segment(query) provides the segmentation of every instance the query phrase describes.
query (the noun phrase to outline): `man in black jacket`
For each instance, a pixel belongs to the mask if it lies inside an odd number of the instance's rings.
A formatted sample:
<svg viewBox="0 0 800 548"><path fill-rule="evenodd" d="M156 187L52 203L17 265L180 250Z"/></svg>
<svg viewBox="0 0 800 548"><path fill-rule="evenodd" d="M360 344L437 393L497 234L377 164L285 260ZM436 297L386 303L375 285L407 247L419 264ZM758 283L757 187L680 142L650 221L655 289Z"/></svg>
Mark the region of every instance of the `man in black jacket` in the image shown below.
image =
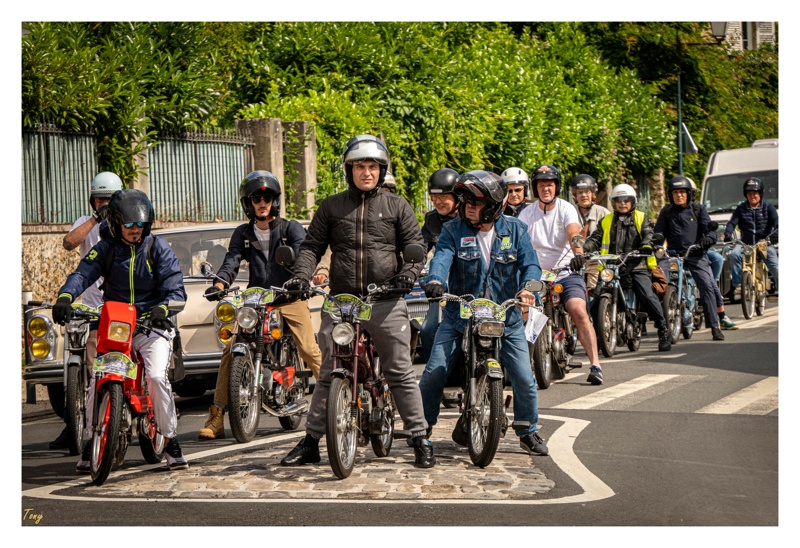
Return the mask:
<svg viewBox="0 0 800 548"><path fill-rule="evenodd" d="M278 264L274 257L278 245L290 245L297 255L306 230L296 220L288 221L278 216L281 191L280 183L271 172L260 170L249 173L242 181L239 192L241 206L250 221L237 227L232 235L227 252L217 274L229 286L236 278L241 261L246 260L249 265L249 287L281 287L291 276L290 271ZM291 331L301 357L311 370L316 379L319 375L321 356L315 337L307 300L278 305L283 317ZM229 375L231 358L231 349L235 341L234 335L224 348L217 379L213 404L204 427L198 433L198 439L224 438L224 409L228 402ZM218 292L226 286L219 280L205 291L205 297L212 302L220 297Z"/></svg>
<svg viewBox="0 0 800 548"><path fill-rule="evenodd" d="M391 280L395 286L410 291L422 268L421 264L404 263L399 256L405 245L424 243L418 223L409 203L402 196L380 190L389 162L388 150L382 141L370 135L358 135L348 141L341 159L349 189L325 199L320 205L309 227L293 269L294 278L285 285L290 289L307 290L316 266L329 246L332 250L329 288L332 295L347 293L363 296L367 294L367 286L372 283L380 285ZM425 438L428 426L424 417L421 396L409 354L410 326L407 307L401 296L395 295L373 303L370 319L361 323L369 331L381 360L381 364L405 428L411 432L411 442L415 455L415 466L429 468L435 464L432 444ZM306 423L306 437L281 461L281 465L290 466L320 462L319 441L325 432L325 404L330 388L333 321L328 314L323 314L318 338L323 357L319 380L316 385Z"/></svg>

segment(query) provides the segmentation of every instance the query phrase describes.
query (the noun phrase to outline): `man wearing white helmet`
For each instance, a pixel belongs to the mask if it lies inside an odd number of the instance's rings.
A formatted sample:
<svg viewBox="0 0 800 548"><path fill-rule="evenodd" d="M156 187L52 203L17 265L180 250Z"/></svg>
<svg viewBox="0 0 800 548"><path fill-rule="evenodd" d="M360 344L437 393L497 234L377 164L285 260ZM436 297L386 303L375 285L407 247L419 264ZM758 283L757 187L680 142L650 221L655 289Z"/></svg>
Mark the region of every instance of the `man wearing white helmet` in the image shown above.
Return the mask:
<svg viewBox="0 0 800 548"><path fill-rule="evenodd" d="M501 174L501 178L508 188L508 202L503 213L505 215L518 217L521 211L530 204L529 199L529 179L527 173L519 167L509 167Z"/></svg>
<svg viewBox="0 0 800 548"><path fill-rule="evenodd" d="M79 253L82 259L100 240L100 223L105 219L107 207L113 193L123 188L121 179L112 172L105 171L96 175L92 181L89 200L89 204L94 214L79 217L72 226L71 230L63 237L63 246L68 252L80 246ZM81 296L83 304L96 308L103 302L103 295L100 288L103 282L102 276L98 281L87 289ZM96 331L97 325L93 322L86 346L86 365L92 364L96 353ZM50 449L62 449L68 447L68 429L66 426L57 439L50 443Z"/></svg>
<svg viewBox="0 0 800 548"><path fill-rule="evenodd" d="M600 250L604 253L621 254L637 250L641 253L652 253L653 227L642 211L635 210L637 198L635 190L628 184L619 184L612 191L610 198L615 212L605 216L584 244L584 252L590 252ZM620 272L620 279L629 277L642 310L648 313L658 331L658 351L668 351L672 348L670 338L660 301L653 291L649 269L656 266L655 257L650 256L645 262L640 259L628 260Z"/></svg>

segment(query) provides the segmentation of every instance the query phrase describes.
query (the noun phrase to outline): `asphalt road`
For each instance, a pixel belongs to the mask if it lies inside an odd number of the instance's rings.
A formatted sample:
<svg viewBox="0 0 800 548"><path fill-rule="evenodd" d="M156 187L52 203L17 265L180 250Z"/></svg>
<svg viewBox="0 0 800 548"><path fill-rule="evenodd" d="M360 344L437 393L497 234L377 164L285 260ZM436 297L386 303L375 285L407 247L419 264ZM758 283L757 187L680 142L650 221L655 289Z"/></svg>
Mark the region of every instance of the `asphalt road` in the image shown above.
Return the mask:
<svg viewBox="0 0 800 548"><path fill-rule="evenodd" d="M325 453L321 465L286 469L277 464L303 432L285 433L275 420L263 414L259 435L251 444L237 444L227 429L227 439L198 442L195 434L205 420L211 395L180 402L179 438L192 466L184 473L145 464L136 446L129 448L125 463L101 488L74 474L75 457L46 448L62 427L53 417L22 424L22 525L51 525L233 525L525 526L508 532L524 536L531 526L777 526L779 522L778 487L778 304L771 303L764 317L744 321L733 306L727 312L742 328L725 332L726 342L713 342L708 329L674 345L670 353L658 353L653 329L635 354L623 349L614 359L602 359L606 384L597 388L585 382L588 371L579 370L539 394L541 432L550 447L551 457L531 457L521 451L512 433L504 437L497 459L483 471L472 466L466 453L448 439L455 415L447 408L432 437L440 463L430 471L414 469L412 451L399 439L389 458L377 459L368 448L360 453L353 476L341 482L331 474ZM742 541L751 530L739 528L735 537ZM624 531L625 535L641 533L640 528ZM537 535L560 530L535 529ZM755 529L763 535L776 529Z"/></svg>

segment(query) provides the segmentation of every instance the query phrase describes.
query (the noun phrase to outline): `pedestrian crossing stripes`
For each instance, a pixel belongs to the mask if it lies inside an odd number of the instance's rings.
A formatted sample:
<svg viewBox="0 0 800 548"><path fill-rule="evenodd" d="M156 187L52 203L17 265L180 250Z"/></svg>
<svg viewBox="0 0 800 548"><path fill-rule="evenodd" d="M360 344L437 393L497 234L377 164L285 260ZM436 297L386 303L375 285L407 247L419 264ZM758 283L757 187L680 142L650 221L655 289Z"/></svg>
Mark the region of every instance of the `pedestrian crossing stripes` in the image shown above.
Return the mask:
<svg viewBox="0 0 800 548"><path fill-rule="evenodd" d="M697 413L714 414L731 414L764 415L778 409L778 377L769 377L698 410Z"/></svg>
<svg viewBox="0 0 800 548"><path fill-rule="evenodd" d="M679 376L670 374L648 374L614 386L594 392L593 393L553 407L556 409L592 409L615 400L645 389Z"/></svg>

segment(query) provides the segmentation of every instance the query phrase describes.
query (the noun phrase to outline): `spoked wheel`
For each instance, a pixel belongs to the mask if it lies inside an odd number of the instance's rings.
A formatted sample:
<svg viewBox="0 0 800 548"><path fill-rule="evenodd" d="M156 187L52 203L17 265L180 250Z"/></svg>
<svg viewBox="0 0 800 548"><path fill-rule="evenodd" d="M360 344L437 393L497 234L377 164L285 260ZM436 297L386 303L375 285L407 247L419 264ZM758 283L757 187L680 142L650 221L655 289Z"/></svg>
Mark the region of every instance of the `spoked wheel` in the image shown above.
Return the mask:
<svg viewBox="0 0 800 548"><path fill-rule="evenodd" d="M745 319L750 319L754 316L756 296L752 275L752 273L748 271L744 271L742 274L741 295L741 302L743 313Z"/></svg>
<svg viewBox="0 0 800 548"><path fill-rule="evenodd" d="M611 297L608 295L601 295L598 302L595 325L599 347L605 357L613 357L616 351L617 343L617 337L616 318L612 317Z"/></svg>
<svg viewBox="0 0 800 548"><path fill-rule="evenodd" d="M352 472L356 456L358 432L356 421L358 411L353 405L351 380L339 377L334 377L331 382L327 404L326 443L328 455L331 467L335 475L340 479L346 479Z"/></svg>
<svg viewBox="0 0 800 548"><path fill-rule="evenodd" d="M395 404L391 392L388 393L384 406L381 410L381 426L380 433L371 432L370 439L374 454L379 457L385 457L389 455L392 445L395 426Z"/></svg>
<svg viewBox="0 0 800 548"><path fill-rule="evenodd" d="M676 287L668 283L667 289L662 299L662 309L666 322L671 344L677 344L681 332L682 320Z"/></svg>
<svg viewBox="0 0 800 548"><path fill-rule="evenodd" d="M286 365L294 368L296 373L307 369L302 359L300 359L297 349L293 342L289 342L282 349L286 354ZM290 389L290 394L286 401L289 405L303 398L308 384L308 378L299 378L296 376L293 384ZM279 417L279 421L282 427L286 430L294 430L298 428L302 419L302 413L295 414Z"/></svg>
<svg viewBox="0 0 800 548"><path fill-rule="evenodd" d="M553 356L552 347L552 324L549 320L535 341L531 355L532 366L538 387L546 390L557 377L556 372L559 368Z"/></svg>
<svg viewBox="0 0 800 548"><path fill-rule="evenodd" d="M157 428L154 411L151 405L144 416L140 416L138 438L141 451L145 461L151 464L157 464L163 460L166 442L164 437Z"/></svg>
<svg viewBox="0 0 800 548"><path fill-rule="evenodd" d="M503 393L502 380L490 378L485 375L476 380L475 407L470 410L469 419L469 437L468 450L473 464L482 468L488 466L492 461L496 453L501 435L501 429L503 425Z"/></svg>
<svg viewBox="0 0 800 548"><path fill-rule="evenodd" d="M255 369L250 352L233 357L231 364L229 382L229 418L231 429L236 440L241 443L249 442L254 438L259 424L260 410L259 391L254 380Z"/></svg>
<svg viewBox="0 0 800 548"><path fill-rule="evenodd" d="M641 336L641 325L637 323L634 323L631 329L633 335L627 339L627 346L630 352L637 352L640 346Z"/></svg>
<svg viewBox="0 0 800 548"><path fill-rule="evenodd" d="M117 382L110 382L100 395L101 397L97 417L98 431L94 434L90 453L91 475L93 483L99 486L105 482L115 461L115 452L118 445L118 438L120 430L124 403L122 385Z"/></svg>
<svg viewBox="0 0 800 548"><path fill-rule="evenodd" d="M68 442L70 455L78 455L81 451L83 434L85 425L86 399L85 367L83 363L79 363L76 365L69 365L67 373L67 378L65 419L69 434Z"/></svg>

